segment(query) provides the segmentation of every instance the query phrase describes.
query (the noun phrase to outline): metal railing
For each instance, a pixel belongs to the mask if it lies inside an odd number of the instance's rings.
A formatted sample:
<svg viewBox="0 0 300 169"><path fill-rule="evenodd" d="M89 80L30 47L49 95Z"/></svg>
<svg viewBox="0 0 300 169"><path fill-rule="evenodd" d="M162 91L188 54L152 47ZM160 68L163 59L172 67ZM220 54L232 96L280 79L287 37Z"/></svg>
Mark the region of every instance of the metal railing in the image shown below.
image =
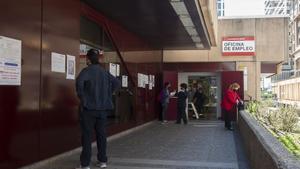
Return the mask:
<svg viewBox="0 0 300 169"><path fill-rule="evenodd" d="M286 80L289 79L295 75L295 72L297 75L297 72L300 76L299 71L296 72L292 71L288 71L290 72L283 72L279 74L277 74L271 77L271 82L274 83L280 81Z"/></svg>

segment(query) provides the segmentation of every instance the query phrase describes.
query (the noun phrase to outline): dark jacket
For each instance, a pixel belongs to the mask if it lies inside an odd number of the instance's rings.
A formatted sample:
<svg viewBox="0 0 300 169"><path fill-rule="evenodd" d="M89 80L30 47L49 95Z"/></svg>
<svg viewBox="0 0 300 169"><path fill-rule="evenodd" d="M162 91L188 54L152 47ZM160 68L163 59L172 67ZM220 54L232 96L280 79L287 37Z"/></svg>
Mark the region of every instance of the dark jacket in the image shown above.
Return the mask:
<svg viewBox="0 0 300 169"><path fill-rule="evenodd" d="M165 87L162 91L162 93L161 98L162 96L161 100L161 104L164 104L162 105L167 104L169 103L170 96L170 93L168 89L166 88Z"/></svg>
<svg viewBox="0 0 300 169"><path fill-rule="evenodd" d="M202 105L203 106L205 102L206 98L206 97L202 91L201 93L198 89L194 95L193 100L197 100L195 102L195 104L200 105Z"/></svg>
<svg viewBox="0 0 300 169"><path fill-rule="evenodd" d="M185 108L186 106L186 100L188 96L188 93L185 91L178 91L180 92L176 93L177 98L178 96L177 103L178 108Z"/></svg>
<svg viewBox="0 0 300 169"><path fill-rule="evenodd" d="M82 70L76 80L76 88L77 94L81 102L81 106L86 109L89 110L113 110L112 94L116 89L120 87L120 83L118 79L114 77L108 72L103 69L99 64L92 64Z"/></svg>

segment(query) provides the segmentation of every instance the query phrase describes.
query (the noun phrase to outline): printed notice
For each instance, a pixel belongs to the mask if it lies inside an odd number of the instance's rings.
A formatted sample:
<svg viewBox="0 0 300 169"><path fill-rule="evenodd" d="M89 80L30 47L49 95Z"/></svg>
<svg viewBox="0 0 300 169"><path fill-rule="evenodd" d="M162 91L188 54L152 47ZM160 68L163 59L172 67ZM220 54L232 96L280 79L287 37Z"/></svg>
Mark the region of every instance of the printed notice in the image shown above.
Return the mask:
<svg viewBox="0 0 300 169"><path fill-rule="evenodd" d="M122 77L122 87L128 87L128 76L124 75Z"/></svg>
<svg viewBox="0 0 300 169"><path fill-rule="evenodd" d="M145 85L148 84L149 84L149 76L148 75L144 75L144 81Z"/></svg>
<svg viewBox="0 0 300 169"><path fill-rule="evenodd" d="M73 80L75 79L76 67L76 60L75 56L67 55L67 70L66 79L73 79Z"/></svg>
<svg viewBox="0 0 300 169"><path fill-rule="evenodd" d="M21 85L21 51L22 45L20 40L13 39L6 37L0 36L0 85Z"/></svg>
<svg viewBox="0 0 300 169"><path fill-rule="evenodd" d="M155 85L155 76L153 75L149 75L149 89L152 90L152 89Z"/></svg>
<svg viewBox="0 0 300 169"><path fill-rule="evenodd" d="M115 77L117 76L117 65L113 63L110 63L109 66L109 71L111 74L112 75Z"/></svg>
<svg viewBox="0 0 300 169"><path fill-rule="evenodd" d="M51 55L51 70L52 72L65 73L65 64L66 58L65 60L65 55L56 53L54 52L52 52Z"/></svg>
<svg viewBox="0 0 300 169"><path fill-rule="evenodd" d="M145 88L144 78L144 74L138 73L138 87Z"/></svg>
<svg viewBox="0 0 300 169"><path fill-rule="evenodd" d="M116 76L118 76L119 78L120 74L120 65L118 64L116 64Z"/></svg>

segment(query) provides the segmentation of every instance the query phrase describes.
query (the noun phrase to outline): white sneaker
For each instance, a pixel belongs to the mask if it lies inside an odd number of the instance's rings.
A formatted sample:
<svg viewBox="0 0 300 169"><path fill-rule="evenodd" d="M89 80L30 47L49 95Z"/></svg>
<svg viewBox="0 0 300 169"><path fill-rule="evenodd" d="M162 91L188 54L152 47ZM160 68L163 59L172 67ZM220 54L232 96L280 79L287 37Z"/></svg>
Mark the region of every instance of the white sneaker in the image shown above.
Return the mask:
<svg viewBox="0 0 300 169"><path fill-rule="evenodd" d="M107 168L107 163L103 162L99 162L99 160L96 164L97 167L103 168Z"/></svg>
<svg viewBox="0 0 300 169"><path fill-rule="evenodd" d="M89 166L85 167L80 166L74 169L90 169L90 167Z"/></svg>

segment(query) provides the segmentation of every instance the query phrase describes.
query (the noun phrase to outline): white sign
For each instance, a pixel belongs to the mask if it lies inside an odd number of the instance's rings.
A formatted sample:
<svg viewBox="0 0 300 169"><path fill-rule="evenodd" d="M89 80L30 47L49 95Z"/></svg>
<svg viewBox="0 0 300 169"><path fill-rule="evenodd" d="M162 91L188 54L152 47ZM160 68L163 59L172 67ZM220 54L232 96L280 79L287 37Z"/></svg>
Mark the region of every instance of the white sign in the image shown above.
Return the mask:
<svg viewBox="0 0 300 169"><path fill-rule="evenodd" d="M155 88L155 76L153 75L149 75L149 88L151 91L154 86Z"/></svg>
<svg viewBox="0 0 300 169"><path fill-rule="evenodd" d="M128 76L124 75L122 77L122 87L128 87Z"/></svg>
<svg viewBox="0 0 300 169"><path fill-rule="evenodd" d="M116 64L112 63L110 63L109 66L109 71L111 74L112 75L115 77L117 76L117 68Z"/></svg>
<svg viewBox="0 0 300 169"><path fill-rule="evenodd" d="M145 85L148 84L149 84L149 76L148 75L144 75L144 81Z"/></svg>
<svg viewBox="0 0 300 169"><path fill-rule="evenodd" d="M0 85L21 85L21 51L22 45L20 40L13 39L1 36L0 37Z"/></svg>
<svg viewBox="0 0 300 169"><path fill-rule="evenodd" d="M76 60L75 56L67 55L67 72L66 79L75 79L76 67Z"/></svg>
<svg viewBox="0 0 300 169"><path fill-rule="evenodd" d="M65 73L65 64L66 58L65 60L65 55L56 53L54 52L52 52L51 55L51 71L54 72Z"/></svg>
<svg viewBox="0 0 300 169"><path fill-rule="evenodd" d="M93 47L90 46L85 44L80 44L80 55L86 55L88 50L92 49Z"/></svg>
<svg viewBox="0 0 300 169"><path fill-rule="evenodd" d="M255 54L255 42L254 37L226 37L222 39L222 55L225 56L254 56Z"/></svg>
<svg viewBox="0 0 300 169"><path fill-rule="evenodd" d="M116 76L120 76L120 65L118 64L116 64Z"/></svg>
<svg viewBox="0 0 300 169"><path fill-rule="evenodd" d="M143 74L139 73L138 74L138 87L143 87Z"/></svg>

